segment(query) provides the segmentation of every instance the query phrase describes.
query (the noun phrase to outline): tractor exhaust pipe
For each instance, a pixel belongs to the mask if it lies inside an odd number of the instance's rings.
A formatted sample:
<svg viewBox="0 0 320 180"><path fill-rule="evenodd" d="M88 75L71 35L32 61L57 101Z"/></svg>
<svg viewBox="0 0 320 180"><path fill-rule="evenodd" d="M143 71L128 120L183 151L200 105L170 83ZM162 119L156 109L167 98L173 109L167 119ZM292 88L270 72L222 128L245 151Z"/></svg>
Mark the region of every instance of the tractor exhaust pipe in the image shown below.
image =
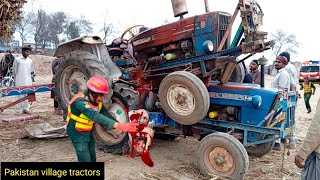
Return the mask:
<svg viewBox="0 0 320 180"><path fill-rule="evenodd" d="M204 0L205 8L205 12L210 12L209 7L208 0Z"/></svg>
<svg viewBox="0 0 320 180"><path fill-rule="evenodd" d="M174 15L174 17L180 17L180 19L183 19L183 15L188 13L186 2L186 0L171 0L172 4L173 11Z"/></svg>
<svg viewBox="0 0 320 180"><path fill-rule="evenodd" d="M258 60L258 64L261 65L261 84L260 82L261 87L264 87L265 85L264 79L265 69L265 65L267 65L268 61L268 59L263 56L264 57L259 58Z"/></svg>

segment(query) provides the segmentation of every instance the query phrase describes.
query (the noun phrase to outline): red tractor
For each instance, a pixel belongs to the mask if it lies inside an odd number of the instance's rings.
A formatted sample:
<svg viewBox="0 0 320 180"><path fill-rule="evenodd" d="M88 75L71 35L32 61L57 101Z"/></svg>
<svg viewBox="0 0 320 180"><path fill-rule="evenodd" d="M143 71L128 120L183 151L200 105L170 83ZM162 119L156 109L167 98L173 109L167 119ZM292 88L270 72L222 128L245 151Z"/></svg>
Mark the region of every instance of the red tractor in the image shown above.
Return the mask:
<svg viewBox="0 0 320 180"><path fill-rule="evenodd" d="M155 109L157 99L153 98L157 94L162 107L167 114L178 122L184 124L193 124L199 122L207 113L209 104L207 89L210 81L220 81L222 84L228 81L238 82L242 82L245 74L245 69L244 60L256 53L269 49L273 42L265 42L267 33L259 31L259 27L262 23L262 19L263 13L258 4L252 1L239 0L236 11L233 16L227 13L219 11L211 12L186 18L182 16L187 13L185 1L181 0L172 0L173 9L175 17L179 16L181 20L154 28L147 28L141 25L136 25L124 31L120 38L115 39L111 44L107 46L111 58L122 71L121 81L114 84L117 92L121 92L122 96L128 99L129 104L132 109L136 109L140 105L149 110ZM196 108L188 115L189 122L186 122L186 116L175 112L172 104L166 99L170 94L179 91L189 93L187 89L193 89L195 94L197 103ZM231 29L238 11L240 11L242 20L236 35L231 44ZM144 103L138 102L137 94L132 94L131 88L141 91L142 99L147 99ZM168 89L169 85L173 81L184 86ZM237 58L240 54L249 54L243 60ZM188 84L188 80L193 81Z"/></svg>
<svg viewBox="0 0 320 180"><path fill-rule="evenodd" d="M172 0L174 15L181 18L178 21L154 28L147 28L140 25L129 28L118 38L114 40L111 44L106 46L99 37L80 37L59 45L54 56L61 57L61 63L56 74L56 92L62 106L66 110L70 99L76 92L85 92L87 80L94 75L104 76L113 87L113 91L104 103L109 107L109 111L121 122L129 122L127 113L117 114L120 108L124 113L128 109L134 109L143 108L151 112L163 112L181 127L187 127L198 123L206 117L210 108L226 108L224 119L235 119L241 107L235 105L228 107L213 104L211 94L216 89L229 87L225 86L217 86L231 81L238 82L243 81L245 71L244 60L256 53L269 49L274 43L265 41L267 33L259 31L259 27L262 23L263 12L258 4L254 1L239 0L235 13L231 15L222 11L211 12L186 18L182 16L187 13L185 0ZM114 130L108 131L99 124L95 124L95 133L97 141L107 152L122 153L128 149L128 135ZM242 154L246 165L237 167L242 170L223 173L238 179L242 178L248 167L248 156L240 142L230 134L221 138L226 142L230 140L237 142L236 151ZM231 29L239 11L242 21L235 36L231 41ZM157 131L165 134L172 129L170 125L164 123L157 127ZM260 106L262 97L253 97L250 99L242 98L243 102L249 100ZM236 84L232 89L247 89L249 94L249 86L243 86ZM239 95L232 98L248 96L246 95ZM240 60L239 55L247 55ZM227 101L229 97L219 97ZM214 93L218 96L225 93ZM219 82L212 86L213 81ZM174 139L174 136L169 136L169 139ZM220 172L213 172L209 172L217 174ZM188 134L188 130L183 132Z"/></svg>

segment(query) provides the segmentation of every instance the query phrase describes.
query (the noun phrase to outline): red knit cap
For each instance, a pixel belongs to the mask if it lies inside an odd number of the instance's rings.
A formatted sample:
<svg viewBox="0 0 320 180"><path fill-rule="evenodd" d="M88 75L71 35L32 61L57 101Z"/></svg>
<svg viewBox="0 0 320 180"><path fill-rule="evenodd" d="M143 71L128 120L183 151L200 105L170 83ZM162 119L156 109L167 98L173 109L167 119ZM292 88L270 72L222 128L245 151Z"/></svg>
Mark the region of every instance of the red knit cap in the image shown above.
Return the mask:
<svg viewBox="0 0 320 180"><path fill-rule="evenodd" d="M285 65L289 64L288 63L288 61L286 57L284 56L277 56L276 59L280 61Z"/></svg>

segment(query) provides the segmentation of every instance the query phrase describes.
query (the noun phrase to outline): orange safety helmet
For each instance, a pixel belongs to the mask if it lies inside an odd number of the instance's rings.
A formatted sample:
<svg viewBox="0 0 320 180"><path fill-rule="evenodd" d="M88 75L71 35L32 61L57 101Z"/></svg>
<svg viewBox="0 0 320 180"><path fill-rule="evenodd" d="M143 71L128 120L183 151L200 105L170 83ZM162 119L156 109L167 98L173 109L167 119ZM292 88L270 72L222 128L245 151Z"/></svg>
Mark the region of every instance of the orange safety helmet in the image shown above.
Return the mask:
<svg viewBox="0 0 320 180"><path fill-rule="evenodd" d="M109 93L109 87L108 83L103 77L99 76L95 75L97 76L93 76L88 80L87 85L88 89L89 89L94 92L98 93L107 94Z"/></svg>

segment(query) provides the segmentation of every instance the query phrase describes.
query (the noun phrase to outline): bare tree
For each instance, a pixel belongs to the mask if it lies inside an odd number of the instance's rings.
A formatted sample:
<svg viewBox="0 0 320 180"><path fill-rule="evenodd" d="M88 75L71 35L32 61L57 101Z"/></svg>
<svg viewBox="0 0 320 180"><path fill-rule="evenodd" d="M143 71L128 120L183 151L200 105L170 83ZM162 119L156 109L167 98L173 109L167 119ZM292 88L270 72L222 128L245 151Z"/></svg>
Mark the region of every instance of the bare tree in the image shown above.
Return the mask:
<svg viewBox="0 0 320 180"><path fill-rule="evenodd" d="M79 31L80 35L83 34L93 33L92 32L93 28L92 27L92 22L90 22L90 21L86 19L84 15L81 15L80 19L76 20L77 26L79 27Z"/></svg>
<svg viewBox="0 0 320 180"><path fill-rule="evenodd" d="M1 35L0 38L0 45L4 45L9 46L10 44L11 39L12 41L12 36L7 34L3 35Z"/></svg>
<svg viewBox="0 0 320 180"><path fill-rule="evenodd" d="M22 44L25 42L29 35L30 34L32 33L32 22L33 18L35 15L34 13L30 12L26 13L24 13L22 14L23 18L21 20L17 25L16 33L17 32L18 32L20 36Z"/></svg>
<svg viewBox="0 0 320 180"><path fill-rule="evenodd" d="M107 23L107 12L104 18L103 26L99 32L102 32L103 34L103 41L106 45L107 41L107 37L113 33L113 29L114 27L112 23Z"/></svg>
<svg viewBox="0 0 320 180"><path fill-rule="evenodd" d="M63 28L66 23L66 21L67 15L63 12L55 12L50 15L50 23L48 24L49 30L49 38L50 40L54 45L56 48L59 43L60 43L59 35L64 32L64 28Z"/></svg>
<svg viewBox="0 0 320 180"><path fill-rule="evenodd" d="M92 33L93 28L92 27L92 23L83 16L81 16L80 19L70 20L67 24L65 29L65 33L69 40L70 39L76 38L84 34Z"/></svg>
<svg viewBox="0 0 320 180"><path fill-rule="evenodd" d="M282 51L286 51L292 54L296 54L297 52L296 48L299 48L301 43L296 40L296 36L292 34L288 34L288 33L282 30L276 30L276 32L271 34L275 42L275 45L273 51L276 56L278 56Z"/></svg>
<svg viewBox="0 0 320 180"><path fill-rule="evenodd" d="M72 21L68 23L66 30L66 32L65 32L68 38L68 39L72 39L76 38L80 36L79 27L78 27L76 22L74 21Z"/></svg>
<svg viewBox="0 0 320 180"><path fill-rule="evenodd" d="M47 16L46 12L42 9L39 9L32 23L34 24L34 35L35 47L37 50L38 45L43 43L39 43L44 41L42 35L46 33L42 32L45 31L46 27Z"/></svg>
<svg viewBox="0 0 320 180"><path fill-rule="evenodd" d="M297 52L296 48L299 48L301 43L296 40L296 36L292 34L288 34L288 33L282 30L278 29L275 33L271 33L272 36L275 42L274 48L273 51L274 55L278 56L281 52L285 51L291 54L296 54ZM271 70L271 74L276 74L274 64L276 62L273 62Z"/></svg>

